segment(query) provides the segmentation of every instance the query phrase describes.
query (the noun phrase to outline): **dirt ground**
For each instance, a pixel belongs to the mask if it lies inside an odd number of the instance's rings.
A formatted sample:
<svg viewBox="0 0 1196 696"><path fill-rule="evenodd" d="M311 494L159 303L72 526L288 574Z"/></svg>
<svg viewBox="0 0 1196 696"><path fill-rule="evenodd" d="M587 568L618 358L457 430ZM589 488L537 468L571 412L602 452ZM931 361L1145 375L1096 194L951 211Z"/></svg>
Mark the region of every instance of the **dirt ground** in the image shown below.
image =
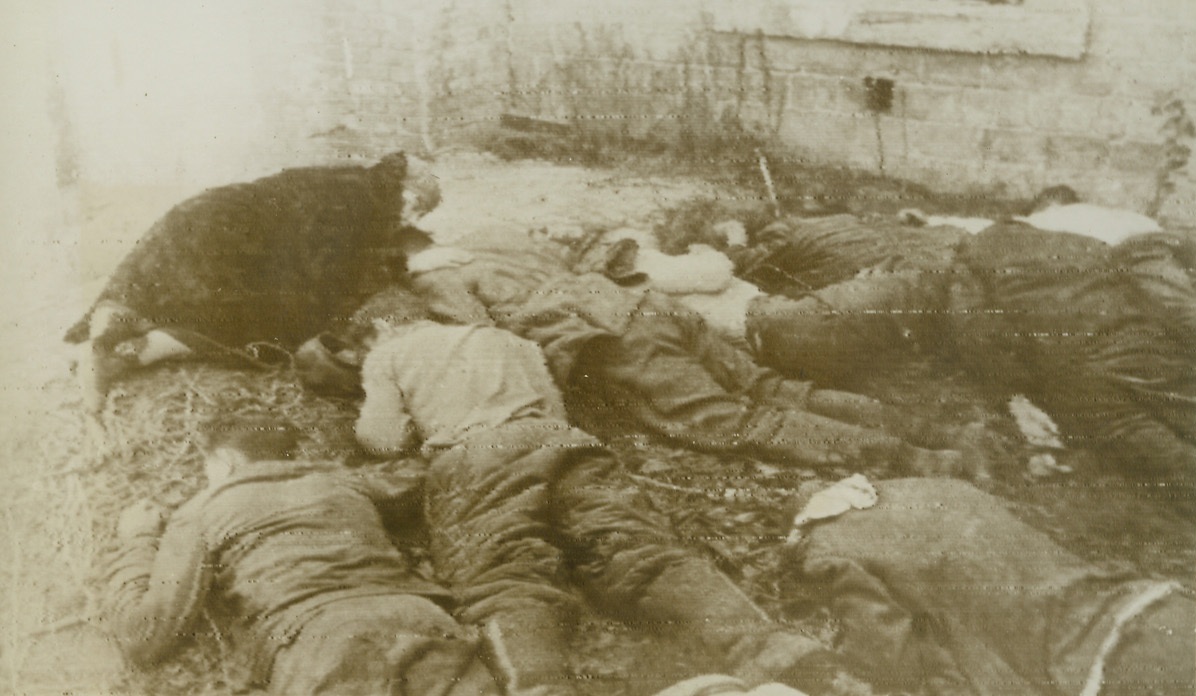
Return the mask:
<svg viewBox="0 0 1196 696"><path fill-rule="evenodd" d="M109 542L117 511L139 496L177 505L199 487L198 453L190 438L202 418L233 403L266 403L290 414L317 434L315 445L335 454L350 446L351 406L305 395L287 370L251 374L204 366L168 367L137 376L115 389L102 419L106 433L87 425L70 372L71 353L60 341L62 332L82 313L105 276L153 219L189 193L178 189L93 189L78 192L71 220L86 247L74 260L44 257L24 296L35 299L10 315L0 338L23 349L0 379L12 409L0 429L4 486L0 493L4 530L0 548L0 626L0 691L16 694L231 694L220 665L224 639L212 622L201 622L195 644L178 659L148 674L129 674L96 624L96 554ZM614 440L630 471L687 542L707 552L772 615L817 633L827 630L826 620L786 578L783 539L800 488L816 475L743 458L721 458L670 449L634 436ZM422 225L446 243L476 230L564 229L582 224L651 227L667 208L694 197L750 198L753 193L690 177L646 176L625 168L591 169L526 160L505 162L484 154L456 151L436 161L445 201ZM1036 480L1012 470L990 483L1020 515L1074 551L1097 560L1124 563L1152 575L1189 579L1196 570L1196 533L1189 522L1157 513L1150 495L1100 481ZM574 664L589 694L646 694L678 678L706 671L711 659L681 636L659 636L592 614L579 633ZM878 394L938 417L985 423L1004 433L1012 427L1006 414L979 399L960 376L915 369L876 386Z"/></svg>
<svg viewBox="0 0 1196 696"><path fill-rule="evenodd" d="M194 489L197 473L190 444L179 438L173 462L145 456L162 445L142 426L147 422L169 425L160 412L146 412L143 405L171 400L161 396L181 381L203 395L226 387L239 376L213 372L154 374L148 383L133 382L105 416L106 436L86 424L70 369L73 351L60 340L65 330L83 313L108 274L154 220L175 203L196 192L179 186L129 187L82 186L66 193L62 234L70 244L31 245L17 284L6 298L7 319L0 328L5 345L17 347L0 378L10 410L0 427L4 487L0 494L3 518L0 611L0 692L18 694L171 693L225 693L219 679L209 681L188 667L188 658L165 668L148 683L128 680L111 645L95 625L94 558L108 538L122 499L140 493L178 502ZM426 219L426 228L445 241L481 229L521 232L533 228L573 226L578 224L649 225L662 209L690 197L712 193L711 186L696 179L645 178L614 170L590 170L531 161L505 163L489 155L448 152L435 163L445 198L443 206ZM249 375L237 387L254 400L302 399L288 375Z"/></svg>

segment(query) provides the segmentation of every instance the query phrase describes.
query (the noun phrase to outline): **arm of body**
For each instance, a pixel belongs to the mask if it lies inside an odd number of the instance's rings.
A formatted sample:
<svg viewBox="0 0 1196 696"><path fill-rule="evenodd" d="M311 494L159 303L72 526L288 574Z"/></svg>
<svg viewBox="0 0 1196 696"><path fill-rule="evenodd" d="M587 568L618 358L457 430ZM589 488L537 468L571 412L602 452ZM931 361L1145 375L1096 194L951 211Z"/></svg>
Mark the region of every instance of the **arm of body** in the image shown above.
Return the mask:
<svg viewBox="0 0 1196 696"><path fill-rule="evenodd" d="M360 444L372 454L383 456L395 456L404 453L416 444L417 436L415 425L407 409L402 390L395 377L391 359L384 343L376 346L364 363L362 371L362 384L366 394L355 428L355 434Z"/></svg>
<svg viewBox="0 0 1196 696"><path fill-rule="evenodd" d="M206 497L193 499L174 513L160 537L145 529L121 529L122 546L109 562L107 616L109 626L127 659L138 667L153 664L167 656L178 644L187 628L203 606L211 581L207 560L208 552L200 526L199 508Z"/></svg>

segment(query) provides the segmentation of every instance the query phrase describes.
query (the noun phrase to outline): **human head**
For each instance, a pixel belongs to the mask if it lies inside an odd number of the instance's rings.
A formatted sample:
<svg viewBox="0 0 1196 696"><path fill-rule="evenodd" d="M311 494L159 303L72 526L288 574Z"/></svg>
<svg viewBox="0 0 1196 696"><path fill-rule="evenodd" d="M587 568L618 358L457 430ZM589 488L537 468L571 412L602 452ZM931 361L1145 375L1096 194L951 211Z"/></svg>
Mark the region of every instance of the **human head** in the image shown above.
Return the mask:
<svg viewBox="0 0 1196 696"><path fill-rule="evenodd" d="M309 340L299 347L294 356L294 364L298 380L308 389L324 396L344 398L356 398L362 396L361 377L361 364L364 350L333 334L324 333Z"/></svg>
<svg viewBox="0 0 1196 696"><path fill-rule="evenodd" d="M369 170L374 174L377 188L385 195L397 189L402 193L396 202L401 226L411 226L440 203L441 197L439 185L428 163L400 151L385 156Z"/></svg>
<svg viewBox="0 0 1196 696"><path fill-rule="evenodd" d="M207 452L205 467L209 484L218 483L233 474L238 467L254 462L292 459L300 453L301 431L287 420L278 417L262 415L232 416L220 418L209 424L204 431Z"/></svg>
<svg viewBox="0 0 1196 696"><path fill-rule="evenodd" d="M1056 205L1067 205L1079 203L1081 199L1074 189L1066 185L1056 185L1044 189L1039 192L1031 204L1029 214L1041 211Z"/></svg>
<svg viewBox="0 0 1196 696"><path fill-rule="evenodd" d="M356 398L362 395L360 368L366 355L378 337L380 328L398 326L430 318L429 306L422 297L405 286L395 285L369 298L354 314L349 322L334 332L324 333L304 343L295 354L294 363L298 377L306 387L319 394L344 398Z"/></svg>

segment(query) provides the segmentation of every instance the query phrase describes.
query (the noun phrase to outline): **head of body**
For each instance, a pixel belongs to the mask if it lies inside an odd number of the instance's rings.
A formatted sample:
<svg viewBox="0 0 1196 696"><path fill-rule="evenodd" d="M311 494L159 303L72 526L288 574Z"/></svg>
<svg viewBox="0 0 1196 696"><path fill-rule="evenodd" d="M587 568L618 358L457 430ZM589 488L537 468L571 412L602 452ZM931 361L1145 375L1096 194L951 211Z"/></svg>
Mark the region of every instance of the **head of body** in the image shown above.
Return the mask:
<svg viewBox="0 0 1196 696"><path fill-rule="evenodd" d="M305 387L320 395L343 398L357 398L363 395L361 380L361 367L370 349L388 329L431 318L427 302L419 295L405 286L396 285L373 296L357 311L346 325L334 331L324 333L305 342L295 354L294 362L297 375Z"/></svg>
<svg viewBox="0 0 1196 696"><path fill-rule="evenodd" d="M399 226L403 228L413 227L419 220L438 206L441 200L441 194L437 178L433 175L430 165L422 160L402 152L396 152L385 156L369 169L377 193L385 197L397 190L402 192L398 200L394 201L398 208Z"/></svg>
<svg viewBox="0 0 1196 696"><path fill-rule="evenodd" d="M209 424L205 430L206 449L205 470L209 486L218 485L254 462L292 460L301 454L300 445L303 435L299 429L285 419L267 416L242 416L219 419Z"/></svg>
<svg viewBox="0 0 1196 696"><path fill-rule="evenodd" d="M1082 201L1076 191L1067 185L1054 185L1044 189L1037 194L1026 211L1027 215L1042 211L1054 206L1075 204Z"/></svg>

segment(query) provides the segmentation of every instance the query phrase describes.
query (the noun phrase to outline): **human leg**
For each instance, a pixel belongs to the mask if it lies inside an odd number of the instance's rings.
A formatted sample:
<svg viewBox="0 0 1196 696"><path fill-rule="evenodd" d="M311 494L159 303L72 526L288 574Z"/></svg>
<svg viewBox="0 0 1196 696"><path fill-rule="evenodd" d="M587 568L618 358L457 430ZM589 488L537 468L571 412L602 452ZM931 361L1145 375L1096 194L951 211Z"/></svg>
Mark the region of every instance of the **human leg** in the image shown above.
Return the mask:
<svg viewBox="0 0 1196 696"><path fill-rule="evenodd" d="M871 273L850 279L795 299L781 296L763 296L753 301L749 308L747 330L754 357L760 364L774 369L789 377L811 381L822 388L852 388L868 375L882 372L917 352L921 341L935 340L935 315L944 303L937 280L913 271Z"/></svg>
<svg viewBox="0 0 1196 696"><path fill-rule="evenodd" d="M480 625L489 646L490 662L506 688L512 692L571 693L567 648L577 610L576 598L558 586L563 582L561 552L554 546L547 516L549 485L570 443L555 420L538 425L506 425L477 435L433 457L426 483L426 515L430 533L430 553L439 578L455 593L458 603L457 618L464 623Z"/></svg>
<svg viewBox="0 0 1196 696"><path fill-rule="evenodd" d="M745 371L739 364L721 361L702 336L700 321L696 326L684 317L645 315L633 319L620 339L596 344L574 372L574 387L595 391L608 410L627 415L637 426L686 446L708 451L739 452L806 466L819 466L869 458L881 461L907 460L912 450L898 438L877 430L849 424L805 411L803 403L785 404L783 394L792 391L793 400L804 402L805 386L791 390L792 383L767 370Z"/></svg>
<svg viewBox="0 0 1196 696"><path fill-rule="evenodd" d="M1035 364L1031 365L1039 388L1030 394L1062 426L1065 436L1078 446L1088 447L1125 468L1128 475L1190 486L1196 483L1196 364L1190 345L1179 345L1175 338L1146 318L1139 321L1122 321L1118 327L1081 340L1060 337L1038 338Z"/></svg>
<svg viewBox="0 0 1196 696"><path fill-rule="evenodd" d="M797 686L812 687L826 682L834 673L835 664L824 646L814 639L777 624L712 563L683 548L672 533L667 518L653 510L633 484L620 475L618 462L608 450L597 448L575 455L553 486L553 519L562 535L571 567L596 604L632 623L696 636L716 654L727 656L722 667L752 684L779 679Z"/></svg>
<svg viewBox="0 0 1196 696"><path fill-rule="evenodd" d="M334 694L372 696L379 694L401 694L405 696L468 696L498 694L503 692L482 660L479 640L430 600L410 595L388 595L344 600L327 605L303 627L292 643L282 648L275 658L269 692L283 696Z"/></svg>

